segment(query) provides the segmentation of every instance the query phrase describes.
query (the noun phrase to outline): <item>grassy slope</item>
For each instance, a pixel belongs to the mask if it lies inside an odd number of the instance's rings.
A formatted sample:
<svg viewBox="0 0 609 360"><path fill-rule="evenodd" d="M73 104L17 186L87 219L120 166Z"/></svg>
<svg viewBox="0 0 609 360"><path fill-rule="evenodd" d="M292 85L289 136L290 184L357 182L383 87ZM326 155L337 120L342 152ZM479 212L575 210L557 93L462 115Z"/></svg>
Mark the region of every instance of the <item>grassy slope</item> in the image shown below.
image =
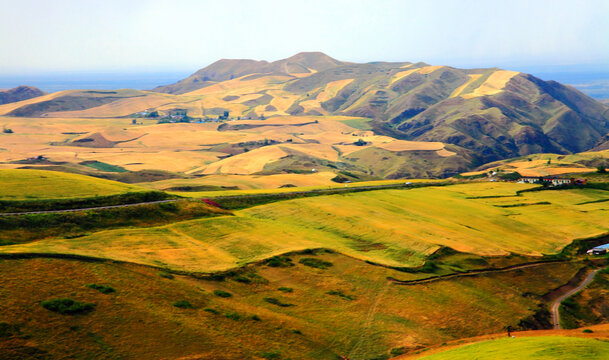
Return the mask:
<svg viewBox="0 0 609 360"><path fill-rule="evenodd" d="M386 276L397 276L401 273L336 254L292 255L293 267L279 268L257 265L246 268L240 276L252 279L250 284L236 281L237 275L220 282L176 276L173 280L161 277L157 270L129 265L44 259L0 260L0 321L21 327L19 336L0 339L0 353L19 350L21 346L48 352L55 357L70 355L77 358L116 359L147 359L176 358L190 355L197 359L233 359L254 358L266 352L279 352L284 359L335 359L337 354L359 359L369 359L397 347L413 348L438 344L463 337L499 332L507 324L516 325L520 319L530 315L538 301L524 293L543 293L566 282L578 270L575 264L549 264L539 268L415 286L396 286L386 282ZM96 304L95 310L87 315L64 316L47 311L39 305L44 300L65 297ZM301 265L300 260L312 257L333 263L326 271ZM107 296L89 288L87 284L109 285L117 291ZM180 300L188 300L195 309L180 309L171 305ZM295 306L280 307L264 301L270 297ZM214 289L233 293L230 299L213 295ZM332 289L355 298L351 300L327 294ZM278 291L279 286L293 288L291 293ZM234 312L241 317L236 320L224 316ZM257 315L261 321L252 320L251 315ZM217 315L203 309L215 309Z"/></svg>
<svg viewBox="0 0 609 360"><path fill-rule="evenodd" d="M562 327L568 329L602 323L606 323L609 319L609 270L603 270L596 275L594 281L584 289L564 301L560 307L561 323Z"/></svg>
<svg viewBox="0 0 609 360"><path fill-rule="evenodd" d="M572 360L586 359L595 360L605 359L609 350L609 342L595 339L557 336L545 336L543 337L525 337L513 339L507 338L487 341L469 345L428 356L424 356L419 359L432 360L469 360L474 358L481 360L513 360L528 359L551 360L555 359Z"/></svg>
<svg viewBox="0 0 609 360"><path fill-rule="evenodd" d="M516 190L530 188L530 185L502 183L474 183L460 185L403 190L386 190L298 199L263 205L236 212L234 216L187 221L159 227L109 230L74 239L54 239L0 248L1 252L56 252L97 256L199 272L218 271L236 267L282 253L310 248L330 248L361 259L394 266L419 266L428 255L443 245L462 251L482 255L507 255L513 252L530 255L556 253L574 240L607 232L607 202L580 203L608 198L607 191L588 189L557 191L527 192L520 196L513 196Z"/></svg>
<svg viewBox="0 0 609 360"><path fill-rule="evenodd" d="M62 173L49 171L17 169L0 170L0 200L30 200L53 199L104 196L137 191L145 191L146 189L136 186L76 174Z"/></svg>
<svg viewBox="0 0 609 360"><path fill-rule="evenodd" d="M609 151L600 151L598 152L585 152L567 155L553 154L534 154L495 162L483 165L478 170L464 175L477 174L499 169L508 172L516 171L525 176L544 176L574 173L594 172L599 164L607 164L609 161Z"/></svg>

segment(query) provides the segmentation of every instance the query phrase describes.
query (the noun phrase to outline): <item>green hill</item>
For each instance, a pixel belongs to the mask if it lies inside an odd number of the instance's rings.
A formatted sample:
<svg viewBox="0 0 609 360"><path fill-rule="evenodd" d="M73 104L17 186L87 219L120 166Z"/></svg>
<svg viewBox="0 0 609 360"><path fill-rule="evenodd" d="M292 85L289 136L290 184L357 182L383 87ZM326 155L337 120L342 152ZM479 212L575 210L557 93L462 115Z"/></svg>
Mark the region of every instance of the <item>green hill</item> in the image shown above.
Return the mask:
<svg viewBox="0 0 609 360"><path fill-rule="evenodd" d="M550 360L558 359L565 360L578 360L582 359L593 360L606 359L609 352L609 342L595 339L573 337L551 336L541 336L539 337L506 338L473 344L427 356L420 357L421 360L469 360L473 359L484 360L519 360L523 359Z"/></svg>

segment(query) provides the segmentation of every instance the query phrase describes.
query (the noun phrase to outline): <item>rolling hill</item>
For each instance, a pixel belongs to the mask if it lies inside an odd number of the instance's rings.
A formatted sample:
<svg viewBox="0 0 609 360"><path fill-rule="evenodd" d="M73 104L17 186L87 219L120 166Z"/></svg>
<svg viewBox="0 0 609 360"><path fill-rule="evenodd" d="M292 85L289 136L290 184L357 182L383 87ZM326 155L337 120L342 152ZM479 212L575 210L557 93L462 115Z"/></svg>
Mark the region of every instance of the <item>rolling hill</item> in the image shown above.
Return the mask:
<svg viewBox="0 0 609 360"><path fill-rule="evenodd" d="M46 93L39 89L31 86L20 86L15 88L4 90L0 90L0 105L29 99L44 95Z"/></svg>
<svg viewBox="0 0 609 360"><path fill-rule="evenodd" d="M316 170L352 173L351 181L365 178L445 177L476 168L489 162L537 153L571 154L591 150L605 150L609 145L609 107L568 86L551 81L544 81L527 74L499 69L466 69L407 62L376 62L361 64L337 61L323 53L298 53L289 58L272 62L248 60L220 60L177 83L150 91L128 90L69 90L0 106L0 118L18 132L32 127L19 128L21 118L55 118L57 122L73 121L63 119L109 119L102 122L89 121L82 130L61 132L83 134L81 138L65 137L60 141L44 139L43 145L52 142L53 150L41 145L48 153L61 150L63 162L74 147L120 148L113 154L95 154L93 159L134 170L157 169L199 175L225 174L240 175L289 173ZM142 159L126 158L122 149L128 147L131 153L140 153ZM203 124L155 124L181 121L199 122ZM162 153L163 161L152 159L152 152ZM50 120L37 126L58 127ZM102 127L112 127L111 135L104 133ZM115 139L121 129L133 137L122 135ZM12 152L10 142L3 157Z"/></svg>

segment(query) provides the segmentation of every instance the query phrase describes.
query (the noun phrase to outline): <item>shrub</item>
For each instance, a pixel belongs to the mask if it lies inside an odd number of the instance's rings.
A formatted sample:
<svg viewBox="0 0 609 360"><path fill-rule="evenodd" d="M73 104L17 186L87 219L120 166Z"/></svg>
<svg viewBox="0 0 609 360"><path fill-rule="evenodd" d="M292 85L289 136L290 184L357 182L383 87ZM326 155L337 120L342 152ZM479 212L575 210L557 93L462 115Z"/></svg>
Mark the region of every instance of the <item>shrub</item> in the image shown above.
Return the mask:
<svg viewBox="0 0 609 360"><path fill-rule="evenodd" d="M333 265L332 263L320 259L314 258L301 258L299 262L304 265L310 267L322 269L326 269Z"/></svg>
<svg viewBox="0 0 609 360"><path fill-rule="evenodd" d="M280 352L276 351L272 351L268 352L265 352L260 355L263 359L270 360L276 360L281 359L281 355Z"/></svg>
<svg viewBox="0 0 609 360"><path fill-rule="evenodd" d="M104 294L108 294L113 293L116 291L115 289L109 286L100 285L96 284L88 284L87 287L94 289Z"/></svg>
<svg viewBox="0 0 609 360"><path fill-rule="evenodd" d="M194 307L189 301L185 300L181 300L174 303L173 306L184 309L193 309Z"/></svg>
<svg viewBox="0 0 609 360"><path fill-rule="evenodd" d="M291 258L284 256L273 256L265 261L265 265L269 266L270 267L289 267L294 266L294 265Z"/></svg>
<svg viewBox="0 0 609 360"><path fill-rule="evenodd" d="M592 333L594 332L590 329L585 329L581 332L586 333Z"/></svg>
<svg viewBox="0 0 609 360"><path fill-rule="evenodd" d="M347 300L351 301L356 299L357 298L353 295L347 295L343 293L339 290L331 290L326 293L329 295L338 296L346 300Z"/></svg>
<svg viewBox="0 0 609 360"><path fill-rule="evenodd" d="M166 272L162 272L158 274L160 275L158 276L169 279L174 279L174 275L171 274Z"/></svg>
<svg viewBox="0 0 609 360"><path fill-rule="evenodd" d="M404 354L406 351L407 350L403 347L397 347L399 348L394 348L390 350L390 355L394 357L397 356Z"/></svg>
<svg viewBox="0 0 609 360"><path fill-rule="evenodd" d="M291 332L298 335L302 335L302 332L300 330L296 329L292 329Z"/></svg>
<svg viewBox="0 0 609 360"><path fill-rule="evenodd" d="M68 298L62 298L60 299L53 299L41 302L41 305L46 309L63 315L67 315L84 314L90 312L94 310L95 304L79 302Z"/></svg>
<svg viewBox="0 0 609 360"><path fill-rule="evenodd" d="M16 335L20 334L20 328L18 325L6 323L7 322L0 322L0 338L10 337Z"/></svg>
<svg viewBox="0 0 609 360"><path fill-rule="evenodd" d="M282 307L286 307L295 306L294 304L284 303L280 300L276 298L272 298L268 297L270 298L264 298L264 302L265 301L271 304Z"/></svg>
<svg viewBox="0 0 609 360"><path fill-rule="evenodd" d="M224 315L225 317L236 321L241 319L241 315L235 312L226 312Z"/></svg>
<svg viewBox="0 0 609 360"><path fill-rule="evenodd" d="M257 321L261 321L261 318L257 315L252 315L251 318L252 320Z"/></svg>
<svg viewBox="0 0 609 360"><path fill-rule="evenodd" d="M293 289L289 287L279 287L278 290L284 292L289 293L293 292Z"/></svg>
<svg viewBox="0 0 609 360"><path fill-rule="evenodd" d="M221 290L214 290L214 294L217 296L224 298L227 298L232 297L232 294L228 292Z"/></svg>
<svg viewBox="0 0 609 360"><path fill-rule="evenodd" d="M211 308L205 308L204 311L214 314L219 314L219 311Z"/></svg>
<svg viewBox="0 0 609 360"><path fill-rule="evenodd" d="M252 280L244 276L239 276L235 278L235 282L236 281L243 283L248 284L252 282Z"/></svg>

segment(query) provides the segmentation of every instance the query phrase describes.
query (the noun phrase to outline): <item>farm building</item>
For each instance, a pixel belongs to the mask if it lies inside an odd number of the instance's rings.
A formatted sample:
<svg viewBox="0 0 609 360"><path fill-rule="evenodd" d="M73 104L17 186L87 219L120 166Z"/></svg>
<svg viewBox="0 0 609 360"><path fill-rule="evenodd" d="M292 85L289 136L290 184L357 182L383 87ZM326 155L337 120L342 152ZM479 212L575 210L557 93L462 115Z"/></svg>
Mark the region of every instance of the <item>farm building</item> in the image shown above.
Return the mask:
<svg viewBox="0 0 609 360"><path fill-rule="evenodd" d="M550 183L554 186L571 185L585 185L587 182L587 180L583 179L566 178L554 177L523 177L518 181L525 183L535 183L546 182Z"/></svg>
<svg viewBox="0 0 609 360"><path fill-rule="evenodd" d="M591 249L587 251L587 254L592 255L605 255L609 250L609 244L605 244L605 245L598 246Z"/></svg>

